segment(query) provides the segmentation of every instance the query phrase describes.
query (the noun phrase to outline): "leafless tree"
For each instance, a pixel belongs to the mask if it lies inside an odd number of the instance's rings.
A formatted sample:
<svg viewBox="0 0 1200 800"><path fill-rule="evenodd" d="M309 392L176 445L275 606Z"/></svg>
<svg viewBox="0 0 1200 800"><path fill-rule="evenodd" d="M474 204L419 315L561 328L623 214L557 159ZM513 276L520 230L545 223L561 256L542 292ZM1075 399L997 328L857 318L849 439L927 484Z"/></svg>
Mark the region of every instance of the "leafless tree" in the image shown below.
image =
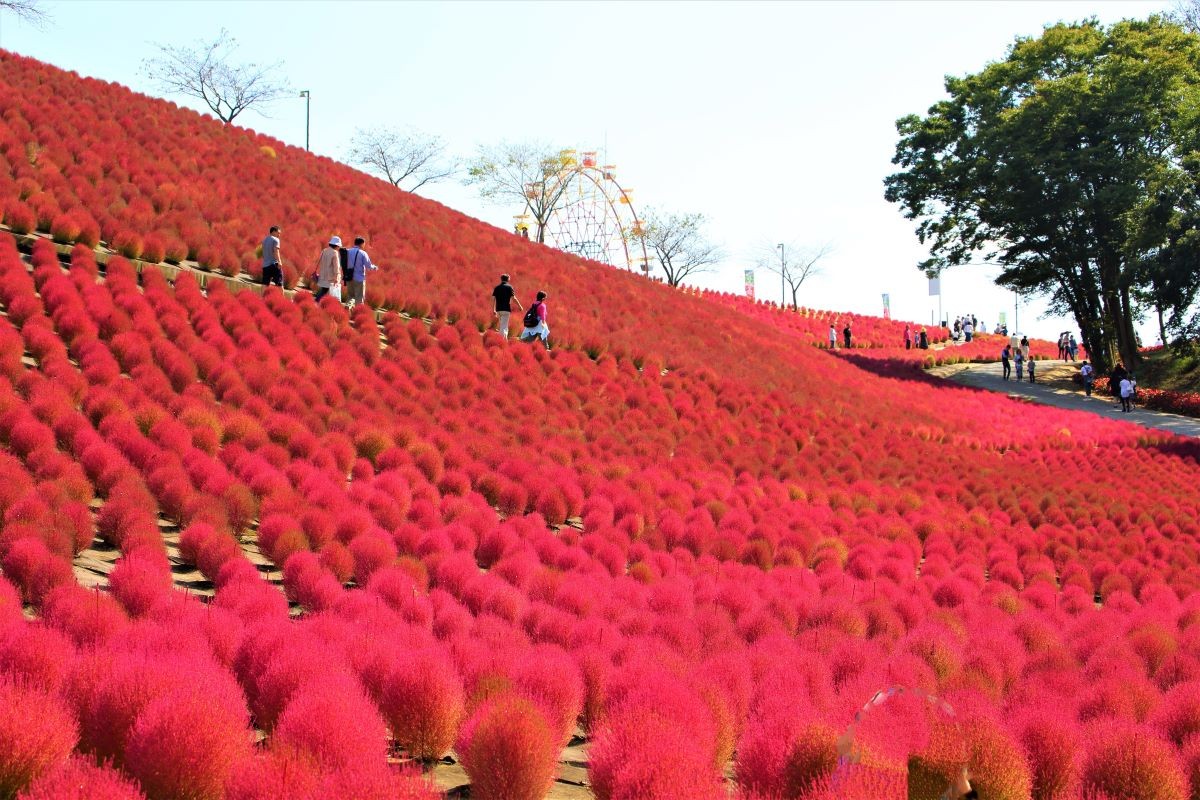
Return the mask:
<svg viewBox="0 0 1200 800"><path fill-rule="evenodd" d="M453 176L459 169L458 162L445 158L445 144L440 137L413 130L404 131L387 128L379 130L357 129L351 141L349 156L351 162L381 176L398 188L414 193L424 185Z"/></svg>
<svg viewBox="0 0 1200 800"><path fill-rule="evenodd" d="M1183 28L1193 33L1200 33L1200 0L1179 0L1173 9L1168 15L1170 19Z"/></svg>
<svg viewBox="0 0 1200 800"><path fill-rule="evenodd" d="M0 11L10 12L18 18L39 28L45 25L49 19L49 14L41 5L39 0L0 0Z"/></svg>
<svg viewBox="0 0 1200 800"><path fill-rule="evenodd" d="M820 246L799 246L793 243L785 243L781 246L766 244L760 245L757 265L780 276L790 291L792 310L798 309L798 295L800 288L806 280L822 272L821 261L833 251L832 245L828 243Z"/></svg>
<svg viewBox="0 0 1200 800"><path fill-rule="evenodd" d="M701 229L706 217L697 213L685 214L663 213L651 208L646 210L639 229L630 235L641 240L663 268L667 284L677 286L690 275L708 271L724 257L723 251L705 237Z"/></svg>
<svg viewBox="0 0 1200 800"><path fill-rule="evenodd" d="M515 143L503 142L495 146L480 146L476 158L468 165L466 183L477 186L482 197L494 203L519 205L533 217L537 225L536 240L544 244L546 224L570 182L564 174L577 164L569 151L559 150L546 144L529 142Z"/></svg>
<svg viewBox="0 0 1200 800"><path fill-rule="evenodd" d="M276 75L281 65L278 61L268 65L234 63L230 59L236 49L236 40L223 28L216 40L191 47L182 47L172 44L158 44L159 55L146 61L143 66L145 73L166 91L202 100L227 125L248 108L261 106L293 93L286 83Z"/></svg>

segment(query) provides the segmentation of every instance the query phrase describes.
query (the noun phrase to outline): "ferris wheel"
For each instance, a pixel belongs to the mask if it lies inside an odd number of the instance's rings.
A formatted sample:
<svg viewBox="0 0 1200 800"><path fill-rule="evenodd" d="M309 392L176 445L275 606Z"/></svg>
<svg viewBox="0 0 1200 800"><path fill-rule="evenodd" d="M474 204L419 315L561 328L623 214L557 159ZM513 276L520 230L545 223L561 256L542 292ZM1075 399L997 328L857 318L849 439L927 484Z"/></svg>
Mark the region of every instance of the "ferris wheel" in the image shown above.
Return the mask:
<svg viewBox="0 0 1200 800"><path fill-rule="evenodd" d="M562 168L550 181L562 190L547 219L544 233L547 244L561 250L620 268L648 274L650 262L644 242L642 224L637 215L631 199L632 190L621 185L616 178L614 165L598 165L596 151L586 151L577 158L576 151L562 152ZM528 229L527 214L517 218L517 230Z"/></svg>

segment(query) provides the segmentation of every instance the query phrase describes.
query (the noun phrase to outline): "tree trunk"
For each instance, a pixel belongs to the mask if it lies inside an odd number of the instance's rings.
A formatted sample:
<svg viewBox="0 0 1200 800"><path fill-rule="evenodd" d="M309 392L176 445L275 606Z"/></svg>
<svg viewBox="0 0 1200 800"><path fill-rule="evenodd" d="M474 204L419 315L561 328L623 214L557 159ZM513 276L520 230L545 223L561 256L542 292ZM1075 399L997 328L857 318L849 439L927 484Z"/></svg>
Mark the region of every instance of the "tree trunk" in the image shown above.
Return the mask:
<svg viewBox="0 0 1200 800"><path fill-rule="evenodd" d="M1133 323L1133 307L1128 286L1123 286L1120 291L1120 316L1118 321L1117 332L1118 343L1126 368L1132 371L1140 364L1141 360L1136 333Z"/></svg>
<svg viewBox="0 0 1200 800"><path fill-rule="evenodd" d="M1164 316L1161 303L1161 301L1156 305L1157 323L1158 321L1159 334L1161 342L1164 346L1168 344L1168 340L1164 320Z"/></svg>

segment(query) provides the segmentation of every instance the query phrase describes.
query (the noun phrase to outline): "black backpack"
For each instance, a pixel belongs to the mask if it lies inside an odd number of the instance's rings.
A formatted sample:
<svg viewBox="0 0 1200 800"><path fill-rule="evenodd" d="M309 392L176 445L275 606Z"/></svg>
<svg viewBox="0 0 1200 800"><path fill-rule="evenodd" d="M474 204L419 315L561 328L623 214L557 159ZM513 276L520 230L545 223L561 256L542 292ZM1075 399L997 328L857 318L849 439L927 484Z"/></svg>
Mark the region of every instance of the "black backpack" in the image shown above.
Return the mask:
<svg viewBox="0 0 1200 800"><path fill-rule="evenodd" d="M524 317L524 327L529 328L537 328L541 321L537 311L538 307L541 303L535 303L526 310Z"/></svg>

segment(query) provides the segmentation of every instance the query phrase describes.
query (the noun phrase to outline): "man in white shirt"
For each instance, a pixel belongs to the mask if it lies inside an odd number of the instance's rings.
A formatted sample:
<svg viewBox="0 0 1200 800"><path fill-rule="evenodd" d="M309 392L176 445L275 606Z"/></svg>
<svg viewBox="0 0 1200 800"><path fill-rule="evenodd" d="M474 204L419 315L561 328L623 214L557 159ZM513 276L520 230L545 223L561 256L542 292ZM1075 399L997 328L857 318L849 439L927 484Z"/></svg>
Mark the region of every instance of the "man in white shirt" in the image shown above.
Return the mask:
<svg viewBox="0 0 1200 800"><path fill-rule="evenodd" d="M349 297L348 301L350 306L363 303L365 299L365 281L367 272L376 270L377 266L372 263L370 257L363 248L366 240L362 237L357 237L354 241L354 246L347 251L347 266L353 275L348 284Z"/></svg>
<svg viewBox="0 0 1200 800"><path fill-rule="evenodd" d="M1084 384L1086 395L1090 397L1093 389L1095 378L1095 374L1094 369L1087 361L1083 361L1080 368L1080 374Z"/></svg>
<svg viewBox="0 0 1200 800"><path fill-rule="evenodd" d="M1120 394L1122 409L1126 413L1131 411L1132 400L1135 390L1136 383L1131 375L1128 375L1120 380Z"/></svg>

